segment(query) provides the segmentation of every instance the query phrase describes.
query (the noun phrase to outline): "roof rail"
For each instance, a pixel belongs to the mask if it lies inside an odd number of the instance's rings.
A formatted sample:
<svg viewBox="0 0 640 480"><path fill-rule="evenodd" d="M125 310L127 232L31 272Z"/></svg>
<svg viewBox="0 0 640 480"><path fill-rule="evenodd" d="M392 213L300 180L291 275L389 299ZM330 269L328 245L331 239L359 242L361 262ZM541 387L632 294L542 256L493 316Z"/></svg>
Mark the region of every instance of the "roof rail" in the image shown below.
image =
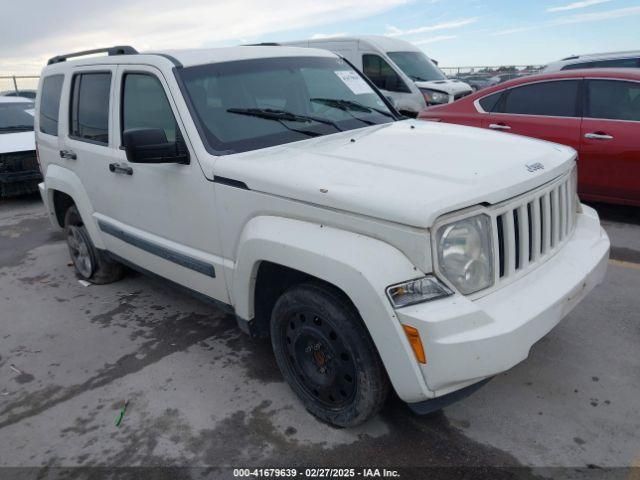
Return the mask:
<svg viewBox="0 0 640 480"><path fill-rule="evenodd" d="M138 52L136 49L130 46L115 46L113 47L109 47L97 49L83 51L67 54L56 56L48 60L47 64L49 65L66 61L67 59L71 58L100 53L107 53L108 56L137 54Z"/></svg>
<svg viewBox="0 0 640 480"><path fill-rule="evenodd" d="M564 61L578 59L582 57L579 55L573 55L562 59L561 61Z"/></svg>
<svg viewBox="0 0 640 480"><path fill-rule="evenodd" d="M263 43L247 44L241 46L281 46L281 44L280 43L272 42L261 42Z"/></svg>

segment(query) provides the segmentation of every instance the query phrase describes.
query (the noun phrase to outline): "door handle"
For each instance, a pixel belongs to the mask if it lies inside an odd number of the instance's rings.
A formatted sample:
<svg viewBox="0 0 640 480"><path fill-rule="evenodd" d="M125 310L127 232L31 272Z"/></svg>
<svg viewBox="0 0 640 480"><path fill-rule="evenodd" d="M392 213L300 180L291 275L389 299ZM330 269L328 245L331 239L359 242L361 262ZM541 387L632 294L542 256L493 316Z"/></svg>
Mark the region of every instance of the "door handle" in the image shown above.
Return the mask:
<svg viewBox="0 0 640 480"><path fill-rule="evenodd" d="M76 153L70 150L60 150L59 153L60 157L63 158L74 160L78 159Z"/></svg>
<svg viewBox="0 0 640 480"><path fill-rule="evenodd" d="M585 138L587 139L602 140L610 140L614 139L614 137L604 133L597 132L593 133L589 133L585 134Z"/></svg>
<svg viewBox="0 0 640 480"><path fill-rule="evenodd" d="M129 166L118 163L110 163L109 166L109 170L114 173L124 174L128 175L132 175L133 173L133 169Z"/></svg>
<svg viewBox="0 0 640 480"><path fill-rule="evenodd" d="M503 131L511 130L511 127L507 125L503 124L490 124L489 127L490 129L499 130L505 130Z"/></svg>

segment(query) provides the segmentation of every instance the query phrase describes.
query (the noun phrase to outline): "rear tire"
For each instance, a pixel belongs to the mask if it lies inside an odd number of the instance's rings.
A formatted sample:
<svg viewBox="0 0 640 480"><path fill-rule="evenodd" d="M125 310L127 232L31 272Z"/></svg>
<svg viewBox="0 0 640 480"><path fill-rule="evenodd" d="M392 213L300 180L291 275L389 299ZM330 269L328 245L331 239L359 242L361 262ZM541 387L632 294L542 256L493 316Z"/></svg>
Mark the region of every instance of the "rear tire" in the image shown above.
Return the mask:
<svg viewBox="0 0 640 480"><path fill-rule="evenodd" d="M65 229L69 251L77 276L82 279L95 284L106 284L111 283L120 279L124 276L124 267L120 264L110 259L102 252L95 247L75 205L69 207L65 215Z"/></svg>
<svg viewBox="0 0 640 480"><path fill-rule="evenodd" d="M324 421L338 427L351 427L361 424L377 413L385 402L389 389L389 382L383 365L373 342L358 313L343 295L332 288L315 284L302 284L291 288L278 299L273 310L270 324L272 344L276 359L282 374L309 412Z"/></svg>

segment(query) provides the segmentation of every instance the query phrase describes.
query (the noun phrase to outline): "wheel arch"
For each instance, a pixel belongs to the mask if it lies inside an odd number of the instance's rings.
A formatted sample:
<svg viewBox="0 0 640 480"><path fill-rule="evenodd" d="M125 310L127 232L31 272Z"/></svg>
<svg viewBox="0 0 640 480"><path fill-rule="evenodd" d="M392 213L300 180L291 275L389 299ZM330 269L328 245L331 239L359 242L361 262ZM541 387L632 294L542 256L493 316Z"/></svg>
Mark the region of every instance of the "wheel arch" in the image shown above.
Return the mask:
<svg viewBox="0 0 640 480"><path fill-rule="evenodd" d="M278 273L286 273L292 278L285 278L285 286L290 286L292 280L304 280L320 281L342 292L359 313L376 346L394 387L403 400L414 401L432 396L426 385L402 328L385 294L387 286L424 275L398 249L377 239L324 225L282 217L260 216L249 221L243 230L236 254L237 260L229 291L238 317L264 322L270 304L261 303L265 278L276 279ZM266 272L270 273L268 277L261 276Z"/></svg>
<svg viewBox="0 0 640 480"><path fill-rule="evenodd" d="M96 223L93 218L93 209L88 195L82 184L80 179L75 173L68 169L55 165L48 166L44 183L45 185L45 194L46 206L53 224L58 229L64 228L64 216L68 207L72 205L76 206L94 244L98 249L104 249L104 245Z"/></svg>

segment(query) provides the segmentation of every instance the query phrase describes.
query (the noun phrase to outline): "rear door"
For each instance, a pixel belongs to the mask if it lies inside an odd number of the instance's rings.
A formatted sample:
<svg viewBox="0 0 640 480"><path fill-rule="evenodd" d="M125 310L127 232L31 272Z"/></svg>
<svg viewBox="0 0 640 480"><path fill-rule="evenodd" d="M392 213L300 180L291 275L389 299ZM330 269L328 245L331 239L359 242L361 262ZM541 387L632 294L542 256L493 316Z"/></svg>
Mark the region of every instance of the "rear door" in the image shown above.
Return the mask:
<svg viewBox="0 0 640 480"><path fill-rule="evenodd" d="M502 97L491 113L483 119L482 124L484 128L532 137L563 144L578 149L580 145L580 128L581 120L579 110L580 106L579 93L582 81L578 79L563 80L538 82L522 85L507 89Z"/></svg>
<svg viewBox="0 0 640 480"><path fill-rule="evenodd" d="M69 92L63 96L65 118L61 118L62 131L59 152L59 161L62 166L71 170L80 178L94 211L99 212L112 200L113 194L105 183L109 173L109 164L114 161L117 151L110 124L110 97L112 93L116 68L112 65L81 66L70 71L69 87L65 86L65 92ZM90 219L82 218L86 223Z"/></svg>
<svg viewBox="0 0 640 480"><path fill-rule="evenodd" d="M592 199L640 205L640 82L611 79L587 79L586 84L586 94L584 100L584 116L581 132L580 165L580 186L583 193Z"/></svg>

